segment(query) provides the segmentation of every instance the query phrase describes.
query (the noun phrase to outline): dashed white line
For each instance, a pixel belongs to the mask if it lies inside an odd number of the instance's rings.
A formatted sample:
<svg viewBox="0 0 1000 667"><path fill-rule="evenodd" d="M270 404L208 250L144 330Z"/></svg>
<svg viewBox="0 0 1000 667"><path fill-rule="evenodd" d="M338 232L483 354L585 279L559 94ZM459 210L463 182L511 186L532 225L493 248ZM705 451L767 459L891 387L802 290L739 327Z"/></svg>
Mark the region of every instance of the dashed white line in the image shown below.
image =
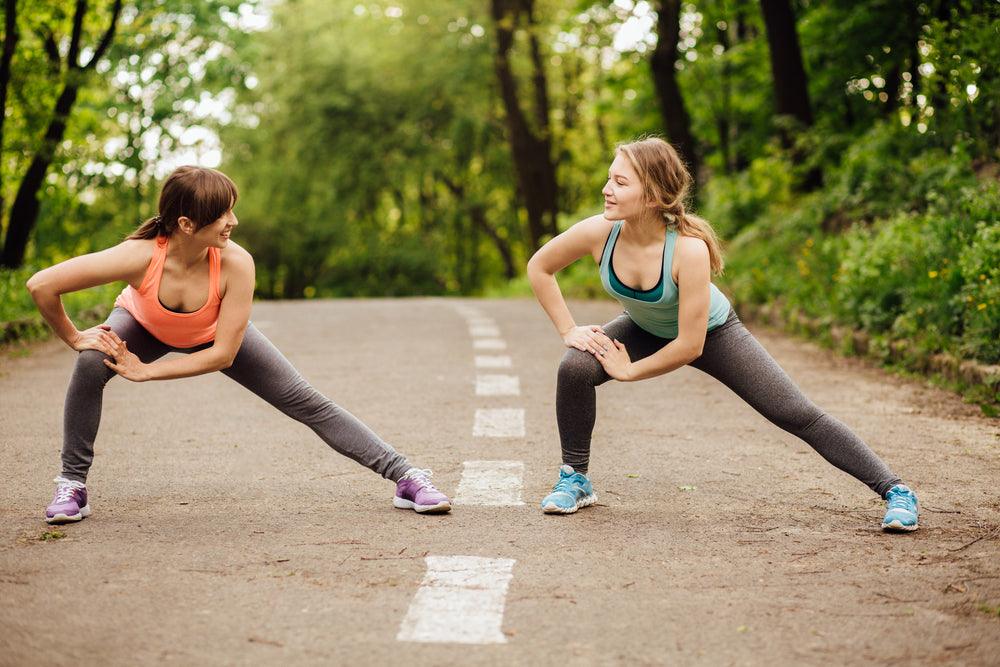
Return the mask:
<svg viewBox="0 0 1000 667"><path fill-rule="evenodd" d="M476 409L473 431L473 437L525 437L524 409L481 409Z"/></svg>
<svg viewBox="0 0 1000 667"><path fill-rule="evenodd" d="M467 556L427 556L426 561L428 570L401 624L397 637L399 641L442 643L485 644L506 643L507 639L501 630L506 596L515 559L496 559Z"/></svg>
<svg viewBox="0 0 1000 667"><path fill-rule="evenodd" d="M521 491L523 486L524 464L520 461L465 461L463 465L463 473L456 493L455 502L458 504L484 506L520 506L524 504L521 498Z"/></svg>
<svg viewBox="0 0 1000 667"><path fill-rule="evenodd" d="M520 395L519 377L515 375L493 374L485 374L476 376L476 395L481 396L515 396Z"/></svg>
<svg viewBox="0 0 1000 667"><path fill-rule="evenodd" d="M510 368L512 364L510 356L479 355L475 355L475 364L477 368Z"/></svg>
<svg viewBox="0 0 1000 667"><path fill-rule="evenodd" d="M480 339L474 339L473 344L475 349L480 350L503 350L507 347L504 340L496 338L482 338Z"/></svg>
<svg viewBox="0 0 1000 667"><path fill-rule="evenodd" d="M473 337L488 338L496 338L500 336L499 328L495 326L479 325L474 325L469 328L470 335Z"/></svg>

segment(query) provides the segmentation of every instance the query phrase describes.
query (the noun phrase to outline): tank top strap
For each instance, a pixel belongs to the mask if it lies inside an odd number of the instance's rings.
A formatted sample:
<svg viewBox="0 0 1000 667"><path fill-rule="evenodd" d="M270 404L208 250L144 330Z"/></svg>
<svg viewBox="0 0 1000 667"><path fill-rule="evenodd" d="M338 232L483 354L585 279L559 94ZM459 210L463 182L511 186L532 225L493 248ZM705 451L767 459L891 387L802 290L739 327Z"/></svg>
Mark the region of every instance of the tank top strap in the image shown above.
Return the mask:
<svg viewBox="0 0 1000 667"><path fill-rule="evenodd" d="M606 241L601 258L600 267L602 271L607 269L610 264L610 259L613 253L613 250L622 226L622 221L615 221Z"/></svg>
<svg viewBox="0 0 1000 667"><path fill-rule="evenodd" d="M677 229L668 229L665 238L663 256L663 280L665 284L668 280L673 283L672 272L672 262L676 241L678 234Z"/></svg>
<svg viewBox="0 0 1000 667"><path fill-rule="evenodd" d="M146 293L151 288L158 288L165 262L169 238L164 236L157 236L151 259L138 290L140 294Z"/></svg>
<svg viewBox="0 0 1000 667"><path fill-rule="evenodd" d="M221 250L211 246L208 250L209 254L209 300L214 299L218 301L222 300L220 289L221 265Z"/></svg>

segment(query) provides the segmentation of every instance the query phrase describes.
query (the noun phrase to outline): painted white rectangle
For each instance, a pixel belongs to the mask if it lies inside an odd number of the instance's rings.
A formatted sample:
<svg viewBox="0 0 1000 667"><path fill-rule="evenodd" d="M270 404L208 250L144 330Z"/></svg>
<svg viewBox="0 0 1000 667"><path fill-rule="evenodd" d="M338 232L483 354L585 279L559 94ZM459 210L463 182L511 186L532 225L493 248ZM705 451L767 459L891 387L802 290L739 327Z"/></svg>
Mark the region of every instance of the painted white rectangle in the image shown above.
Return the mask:
<svg viewBox="0 0 1000 667"><path fill-rule="evenodd" d="M521 496L523 483L524 463L519 461L465 461L463 465L463 472L454 500L458 504L485 506L524 506Z"/></svg>
<svg viewBox="0 0 1000 667"><path fill-rule="evenodd" d="M489 327L493 327L497 326L495 321L491 318L487 317L467 317L467 322L470 327L476 327L480 326Z"/></svg>
<svg viewBox="0 0 1000 667"><path fill-rule="evenodd" d="M473 437L521 437L525 436L524 415L524 409L476 409L473 433Z"/></svg>
<svg viewBox="0 0 1000 667"><path fill-rule="evenodd" d="M495 338L484 338L480 339L474 339L473 344L475 349L482 350L502 350L506 349L506 344L504 340Z"/></svg>
<svg viewBox="0 0 1000 667"><path fill-rule="evenodd" d="M496 338L500 336L500 332L498 327L494 326L480 325L470 326L469 330L471 337L484 338Z"/></svg>
<svg viewBox="0 0 1000 667"><path fill-rule="evenodd" d="M456 305L455 310L461 315L468 318L475 318L484 317L481 311L474 307L461 305Z"/></svg>
<svg viewBox="0 0 1000 667"><path fill-rule="evenodd" d="M481 396L513 396L520 395L519 377L515 375L495 374L485 374L476 376L476 395Z"/></svg>
<svg viewBox="0 0 1000 667"><path fill-rule="evenodd" d="M510 356L479 355L475 355L475 366L478 368L510 368L512 364Z"/></svg>
<svg viewBox="0 0 1000 667"><path fill-rule="evenodd" d="M397 637L398 641L437 643L492 644L506 643L507 639L501 630L506 596L515 559L496 559L468 556L426 556L427 572L401 624Z"/></svg>

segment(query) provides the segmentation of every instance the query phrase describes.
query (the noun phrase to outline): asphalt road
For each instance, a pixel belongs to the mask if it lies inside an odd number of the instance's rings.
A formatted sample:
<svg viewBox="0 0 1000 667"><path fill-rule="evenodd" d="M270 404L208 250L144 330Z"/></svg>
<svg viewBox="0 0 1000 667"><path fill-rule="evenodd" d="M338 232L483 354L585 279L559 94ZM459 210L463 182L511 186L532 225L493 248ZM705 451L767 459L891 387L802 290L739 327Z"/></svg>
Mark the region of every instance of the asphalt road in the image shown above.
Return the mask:
<svg viewBox="0 0 1000 667"><path fill-rule="evenodd" d="M813 400L852 427L917 491L923 505L920 531L889 536L878 530L884 504L865 487L824 462L806 444L772 426L716 381L688 367L652 381L602 386L591 471L600 504L568 517L544 516L537 503L555 482L559 456L554 410L555 379L563 347L536 303L526 300L393 299L258 303L254 322L319 390L358 416L421 467L434 469L437 486L455 496L469 461L507 461L503 506L457 503L450 516L424 516L392 508L393 485L327 448L317 437L220 374L137 385L117 378L108 385L90 488L93 517L52 533L41 519L58 472L63 397L75 354L56 341L3 355L0 365L0 647L1 665L268 664L437 665L482 664L571 665L998 664L1000 642L1000 427L953 395L768 331L753 332ZM434 564L467 555L504 563L510 575L441 586L428 598ZM476 436L476 411L523 411L524 435ZM572 303L578 323L603 323L618 313L613 303ZM508 368L476 368L475 356L510 357ZM498 599L501 606L491 635L470 626L486 624ZM471 643L453 642L469 624ZM420 633L413 629L413 613L425 619Z"/></svg>

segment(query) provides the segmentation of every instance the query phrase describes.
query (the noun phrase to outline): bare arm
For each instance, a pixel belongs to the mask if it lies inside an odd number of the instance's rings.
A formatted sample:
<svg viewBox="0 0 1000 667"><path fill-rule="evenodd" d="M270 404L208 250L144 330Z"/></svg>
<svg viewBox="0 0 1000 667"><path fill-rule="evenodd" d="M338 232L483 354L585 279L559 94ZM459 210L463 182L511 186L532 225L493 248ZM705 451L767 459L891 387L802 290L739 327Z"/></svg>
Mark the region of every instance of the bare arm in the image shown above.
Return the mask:
<svg viewBox="0 0 1000 667"><path fill-rule="evenodd" d="M537 299L567 346L594 353L603 345L611 344L600 327L595 325L577 326L562 295L555 277L556 273L575 261L587 255L598 257L611 227L601 214L579 222L547 243L532 256L527 265L527 275Z"/></svg>
<svg viewBox="0 0 1000 667"><path fill-rule="evenodd" d="M227 271L225 294L221 305L214 343L209 348L180 357L161 360L145 365L135 355L128 351L125 343L121 344L114 355L115 361L105 360L106 364L122 376L134 381L163 380L194 376L228 368L232 363L240 349L251 311L255 282L255 270L252 256L237 247L238 251L226 257Z"/></svg>
<svg viewBox="0 0 1000 667"><path fill-rule="evenodd" d="M678 337L653 354L636 362L630 362L625 347L615 340L615 350L598 357L611 377L624 381L637 381L665 374L690 363L701 355L707 332L710 297L710 264L708 248L704 241L690 237L679 237L677 253L679 300L678 325Z"/></svg>
<svg viewBox="0 0 1000 667"><path fill-rule="evenodd" d="M113 346L120 342L115 334L106 327L95 327L82 332L78 330L66 313L60 295L118 281L140 282L151 258L152 249L149 241L127 240L116 246L102 251L73 258L38 272L27 281L26 286L43 317L62 340L74 350L95 349L109 354L113 353Z"/></svg>

